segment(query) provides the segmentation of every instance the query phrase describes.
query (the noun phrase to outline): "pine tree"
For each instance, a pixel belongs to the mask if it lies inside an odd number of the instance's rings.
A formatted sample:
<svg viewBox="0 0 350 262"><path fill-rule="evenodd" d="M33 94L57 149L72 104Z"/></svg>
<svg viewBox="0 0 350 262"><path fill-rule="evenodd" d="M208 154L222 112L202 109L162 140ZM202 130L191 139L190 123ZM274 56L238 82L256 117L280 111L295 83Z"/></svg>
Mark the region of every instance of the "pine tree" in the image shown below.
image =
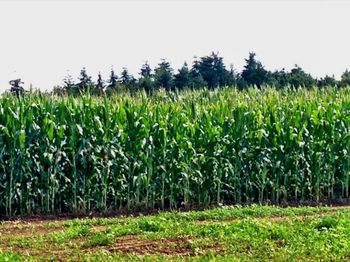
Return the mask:
<svg viewBox="0 0 350 262"><path fill-rule="evenodd" d="M178 73L174 75L175 86L180 89L184 89L186 87L190 87L191 76L190 75L190 71L186 62L185 62L183 66L178 70Z"/></svg>
<svg viewBox="0 0 350 262"><path fill-rule="evenodd" d="M142 78L143 77L145 78L147 77L151 77L152 71L151 67L150 66L146 60L145 64L142 65L140 74Z"/></svg>
<svg viewBox="0 0 350 262"><path fill-rule="evenodd" d="M256 54L253 52L249 54L249 58L245 60L246 62L246 66L245 64L244 69L242 72L242 76L244 80L249 84L247 85L256 85L259 89L267 80L267 71L266 71L261 63L255 59Z"/></svg>
<svg viewBox="0 0 350 262"><path fill-rule="evenodd" d="M152 77L152 71L150 66L146 60L145 64L142 65L140 72L140 77L138 85L139 85L139 88L145 90L145 91L147 94L151 94L153 91L154 87L154 83Z"/></svg>
<svg viewBox="0 0 350 262"><path fill-rule="evenodd" d="M346 70L341 76L341 78L340 85L344 87L346 86L350 86L350 72L347 68Z"/></svg>
<svg viewBox="0 0 350 262"><path fill-rule="evenodd" d="M97 81L96 88L99 90L103 90L105 86L105 85L100 72L99 72Z"/></svg>
<svg viewBox="0 0 350 262"><path fill-rule="evenodd" d="M162 59L155 70L155 74L154 74L156 85L156 86L165 88L168 92L169 91L173 88L173 70L171 67L169 62L168 62L164 59Z"/></svg>
<svg viewBox="0 0 350 262"><path fill-rule="evenodd" d="M108 82L109 83L108 86L110 88L115 89L118 81L118 77L116 76L113 67L111 70L110 78Z"/></svg>
<svg viewBox="0 0 350 262"><path fill-rule="evenodd" d="M83 91L83 90L87 90L88 87L92 86L93 82L92 84L91 76L88 76L86 70L84 66L80 73L80 77L78 78L80 82L78 83L79 89Z"/></svg>
<svg viewBox="0 0 350 262"><path fill-rule="evenodd" d="M209 88L212 89L216 87L223 86L227 84L229 72L227 71L223 62L223 58L219 57L218 53L216 53L212 52L212 54L208 56L200 57L199 61L195 61L193 67L202 77L206 82Z"/></svg>
<svg viewBox="0 0 350 262"><path fill-rule="evenodd" d="M123 67L123 71L121 73L120 82L123 84L128 84L132 82L134 78L133 77L133 76L129 74L128 69L125 67Z"/></svg>
<svg viewBox="0 0 350 262"><path fill-rule="evenodd" d="M73 78L71 74L69 74L63 79L64 85L64 89L68 92L72 91L76 88L76 84L74 82Z"/></svg>

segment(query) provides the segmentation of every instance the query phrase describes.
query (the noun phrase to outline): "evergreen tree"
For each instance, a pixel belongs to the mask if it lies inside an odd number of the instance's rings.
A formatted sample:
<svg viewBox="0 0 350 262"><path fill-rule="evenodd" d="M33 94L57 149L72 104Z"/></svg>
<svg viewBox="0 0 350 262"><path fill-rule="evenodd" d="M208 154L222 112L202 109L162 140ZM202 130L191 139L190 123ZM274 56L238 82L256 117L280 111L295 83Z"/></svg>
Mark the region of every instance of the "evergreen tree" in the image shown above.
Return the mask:
<svg viewBox="0 0 350 262"><path fill-rule="evenodd" d="M305 73L303 69L297 65L295 65L295 66L288 75L288 83L295 88L302 87L310 88L316 85L316 80L309 74Z"/></svg>
<svg viewBox="0 0 350 262"><path fill-rule="evenodd" d="M219 86L223 86L227 84L228 80L229 72L227 71L223 62L223 58L218 56L218 53L211 52L213 53L212 54L208 56L201 57L199 61L195 62L193 66L196 71L200 74L207 83L208 87L211 89Z"/></svg>
<svg viewBox="0 0 350 262"><path fill-rule="evenodd" d="M199 71L198 66L199 61L198 61L195 56L195 59L193 63L193 65L190 71L190 85L191 89L195 89L207 87L208 85L208 84L203 78Z"/></svg>
<svg viewBox="0 0 350 262"><path fill-rule="evenodd" d="M146 61L146 63L142 65L140 72L139 87L144 90L147 94L151 94L153 92L154 86L153 80L152 77L152 71L150 66Z"/></svg>
<svg viewBox="0 0 350 262"><path fill-rule="evenodd" d="M89 87L92 86L91 76L88 76L86 70L84 66L82 70L81 70L79 78L78 78L80 82L78 84L80 90L85 90Z"/></svg>
<svg viewBox="0 0 350 262"><path fill-rule="evenodd" d="M246 81L248 85L256 85L259 89L267 80L267 71L266 71L261 63L255 59L256 54L252 52L253 53L249 53L249 58L245 60L246 62L246 66L245 64L244 69L242 72L242 78Z"/></svg>
<svg viewBox="0 0 350 262"><path fill-rule="evenodd" d="M96 89L99 90L103 90L105 86L105 85L100 72L99 72L97 81L96 85Z"/></svg>
<svg viewBox="0 0 350 262"><path fill-rule="evenodd" d="M155 83L157 87L162 87L169 91L173 88L173 70L171 67L169 62L168 62L164 59L162 59L158 66L155 70L154 79L155 77Z"/></svg>
<svg viewBox="0 0 350 262"><path fill-rule="evenodd" d="M235 70L234 69L233 64L230 64L230 71L227 71L227 80L226 85L231 86L237 86L238 72L237 74Z"/></svg>
<svg viewBox="0 0 350 262"><path fill-rule="evenodd" d="M236 77L235 81L237 86L239 90L242 90L248 87L248 84L242 76L241 74L238 74Z"/></svg>
<svg viewBox="0 0 350 262"><path fill-rule="evenodd" d="M273 72L267 72L267 81L266 79L267 84L274 87L278 89L284 88L288 86L288 75L284 68L281 70L277 70Z"/></svg>
<svg viewBox="0 0 350 262"><path fill-rule="evenodd" d="M104 80L103 82L101 74L99 71L96 87L98 89L103 89L104 87Z"/></svg>
<svg viewBox="0 0 350 262"><path fill-rule="evenodd" d="M142 65L140 75L142 75L140 76L144 78L149 77L150 79L152 72L151 68L147 61L146 60L145 64Z"/></svg>
<svg viewBox="0 0 350 262"><path fill-rule="evenodd" d="M341 75L340 86L344 87L349 86L350 86L350 70L349 72L347 68L346 71Z"/></svg>
<svg viewBox="0 0 350 262"><path fill-rule="evenodd" d="M126 67L124 67L122 72L121 73L120 82L123 86L125 90L127 90L131 92L135 92L137 90L136 79L131 75Z"/></svg>
<svg viewBox="0 0 350 262"><path fill-rule="evenodd" d="M338 83L334 76L335 75L331 76L326 75L325 77L318 80L317 83L318 87L334 87L338 85Z"/></svg>
<svg viewBox="0 0 350 262"><path fill-rule="evenodd" d="M179 69L177 74L174 75L175 86L180 89L184 89L186 87L190 87L191 83L191 80L190 71L186 62L185 62L183 66Z"/></svg>
<svg viewBox="0 0 350 262"><path fill-rule="evenodd" d="M123 67L123 71L121 73L120 82L123 84L127 84L131 82L133 78L129 73L127 68L125 67Z"/></svg>
<svg viewBox="0 0 350 262"><path fill-rule="evenodd" d="M109 83L108 86L110 88L115 89L118 81L118 77L116 76L113 67L111 70L110 78L108 82Z"/></svg>
<svg viewBox="0 0 350 262"><path fill-rule="evenodd" d="M63 80L64 84L63 88L67 91L69 92L74 90L76 88L76 84L74 82L72 75L68 74Z"/></svg>

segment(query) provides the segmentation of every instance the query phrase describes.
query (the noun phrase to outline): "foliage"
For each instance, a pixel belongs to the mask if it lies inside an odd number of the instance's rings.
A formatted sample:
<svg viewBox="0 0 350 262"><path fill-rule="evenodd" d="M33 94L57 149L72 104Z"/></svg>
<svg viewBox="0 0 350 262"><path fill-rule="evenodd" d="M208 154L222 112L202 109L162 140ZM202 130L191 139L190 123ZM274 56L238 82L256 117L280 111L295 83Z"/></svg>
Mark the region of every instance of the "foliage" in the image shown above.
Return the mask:
<svg viewBox="0 0 350 262"><path fill-rule="evenodd" d="M223 62L223 58L218 56L218 53L211 52L213 53L209 56L205 56L200 58L199 61L195 62L193 66L193 69L197 71L203 78L206 82L208 87L211 89L221 86L223 86L227 85L227 84L229 73L226 69L224 64Z"/></svg>
<svg viewBox="0 0 350 262"><path fill-rule="evenodd" d="M265 83L267 82L267 72L264 68L261 63L255 59L256 54L252 52L253 53L249 53L249 58L245 60L246 62L246 66L245 64L244 69L242 72L242 77L246 82L248 85L253 86L255 85L259 88Z"/></svg>
<svg viewBox="0 0 350 262"><path fill-rule="evenodd" d="M108 88L115 89L117 85L118 78L115 74L113 67L111 70L110 77L108 82L109 84L108 83Z"/></svg>
<svg viewBox="0 0 350 262"><path fill-rule="evenodd" d="M129 84L135 81L132 75L130 75L128 69L125 67L124 67L121 73L120 82L125 85Z"/></svg>
<svg viewBox="0 0 350 262"><path fill-rule="evenodd" d="M19 99L8 94L0 98L0 171L2 175L0 179L0 213L9 216L18 214L105 211L123 208L131 209L144 208L170 208L217 205L223 203L245 203L271 201L275 203L290 201L295 202L349 199L350 170L349 145L350 120L347 114L350 109L350 89L294 90L252 89L241 92L232 88L213 91L204 90L175 93L158 92L148 97L144 93L100 98L86 95L79 97L57 97L40 94L30 94Z"/></svg>
<svg viewBox="0 0 350 262"><path fill-rule="evenodd" d="M188 67L187 63L183 63L185 64L179 69L177 74L174 75L175 86L179 89L181 90L187 87L190 87L191 85L191 78L190 71Z"/></svg>
<svg viewBox="0 0 350 262"><path fill-rule="evenodd" d="M299 88L297 87L302 87L311 88L316 85L316 81L312 77L310 74L305 73L303 69L297 65L295 65L295 66L288 75L288 83L294 87Z"/></svg>
<svg viewBox="0 0 350 262"><path fill-rule="evenodd" d="M154 73L155 83L157 87L159 87L163 88L168 91L172 90L173 88L173 70L171 67L169 62L164 59L162 59L162 60L155 69L155 75Z"/></svg>
<svg viewBox="0 0 350 262"><path fill-rule="evenodd" d="M335 75L331 76L326 75L324 78L320 78L317 82L318 87L322 87L333 86L333 87L338 85L337 81L334 76Z"/></svg>
<svg viewBox="0 0 350 262"><path fill-rule="evenodd" d="M149 64L148 63L147 61L146 63L142 65L140 75L142 76L140 77L148 78L152 77L152 70Z"/></svg>
<svg viewBox="0 0 350 262"><path fill-rule="evenodd" d="M233 206L225 206L211 210L184 212L162 212L149 216L100 218L46 221L15 221L2 222L0 226L0 238L1 244L0 261L55 261L59 260L80 261L232 261L344 261L349 257L350 238L348 237L350 230L349 208L323 207L313 207L285 208L253 205L245 207Z"/></svg>
<svg viewBox="0 0 350 262"><path fill-rule="evenodd" d="M139 80L139 86L141 90L144 90L149 96L154 90L154 84L152 72L150 65L146 62L141 68L141 72L140 73L141 77Z"/></svg>
<svg viewBox="0 0 350 262"><path fill-rule="evenodd" d="M75 89L76 85L74 82L73 78L71 74L68 74L63 80L64 84L63 88L67 91L73 91L71 90Z"/></svg>
<svg viewBox="0 0 350 262"><path fill-rule="evenodd" d="M102 78L101 73L99 73L98 76L97 82L95 87L96 87L97 90L103 90L105 86L104 82Z"/></svg>
<svg viewBox="0 0 350 262"><path fill-rule="evenodd" d="M277 89L281 89L287 87L289 84L289 80L288 74L285 70L284 67L283 69L279 71L277 70L273 72L268 72L267 77L268 80L267 81L268 85L276 87Z"/></svg>
<svg viewBox="0 0 350 262"><path fill-rule="evenodd" d="M246 60L246 65L241 73L237 72L231 63L230 69L227 70L222 58L217 53L213 52L209 55L194 59L192 66L190 68L185 62L175 75L169 62L164 59L158 64L153 73L150 65L146 61L142 66L139 73L140 77L137 79L130 75L128 70L124 67L119 79L112 67L109 80L104 81L99 73L96 85L91 81L91 77L88 76L84 67L81 71L76 85L71 75L65 77L62 91L57 85L53 93L65 95L66 93L78 95L89 90L90 94L96 94L100 95L103 93L108 96L117 93L126 92L135 93L139 91L144 91L149 95L160 88L164 88L167 91L183 90L187 88L194 89L200 89L204 87L211 89L228 86L235 86L242 90L251 87L273 86L278 89L293 88L311 88L316 85L321 88L329 86L337 86L344 87L350 84L349 71L343 73L341 81L337 81L334 77L326 75L324 78L316 79L304 71L301 67L297 65L290 71L284 69L280 70L270 71L265 69L261 62L256 60L256 54L252 52ZM107 84L105 92L102 92L105 81Z"/></svg>
<svg viewBox="0 0 350 262"><path fill-rule="evenodd" d="M93 85L91 78L91 76L88 76L86 70L85 66L81 71L80 73L79 80L78 86L80 91L85 91L90 87Z"/></svg>
<svg viewBox="0 0 350 262"><path fill-rule="evenodd" d="M344 87L346 86L350 86L350 71L346 70L342 75L341 78L340 85Z"/></svg>

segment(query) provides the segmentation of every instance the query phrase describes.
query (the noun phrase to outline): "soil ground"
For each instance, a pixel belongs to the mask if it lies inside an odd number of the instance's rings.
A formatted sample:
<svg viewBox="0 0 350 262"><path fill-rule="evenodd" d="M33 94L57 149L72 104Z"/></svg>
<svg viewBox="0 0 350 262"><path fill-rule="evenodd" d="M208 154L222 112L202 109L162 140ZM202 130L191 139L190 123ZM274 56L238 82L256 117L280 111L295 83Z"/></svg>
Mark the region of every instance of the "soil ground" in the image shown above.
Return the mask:
<svg viewBox="0 0 350 262"><path fill-rule="evenodd" d="M350 207L346 206L326 207L293 207L285 208L270 206L252 206L248 207L223 207L210 210L183 212L165 212L152 215L123 216L104 218L52 219L51 220L35 218L10 221L1 221L0 226L0 261L128 261L133 260L137 261L202 260L250 260L277 261L293 259L306 260L346 260L350 258L350 240L348 236L350 229Z"/></svg>

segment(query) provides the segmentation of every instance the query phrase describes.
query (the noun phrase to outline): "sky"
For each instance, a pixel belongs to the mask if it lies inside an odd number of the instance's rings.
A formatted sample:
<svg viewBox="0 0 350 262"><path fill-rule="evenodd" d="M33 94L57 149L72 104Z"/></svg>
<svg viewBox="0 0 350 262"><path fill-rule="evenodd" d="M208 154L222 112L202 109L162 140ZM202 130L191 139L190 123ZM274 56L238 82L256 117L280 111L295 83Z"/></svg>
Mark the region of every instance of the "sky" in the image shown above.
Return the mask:
<svg viewBox="0 0 350 262"><path fill-rule="evenodd" d="M249 52L254 52L267 70L284 69L290 70L296 63L315 77L322 77L328 74L339 78L346 68L350 68L350 37L349 33L350 17L350 1L303 0L259 0L233 1L227 0L131 0L127 1L109 0L45 0L0 0L0 92L9 88L8 80L22 78L25 89L31 85L35 88L50 89L55 85L62 85L64 76L71 74L75 79L84 66L95 81L100 70L104 79L108 79L111 67L119 74L125 66L136 78L142 64L147 60L153 68L164 58L170 62L175 70L185 62L192 64L194 55L198 57L208 55L213 51L224 57L224 61L228 68L231 63L237 71L241 71Z"/></svg>

